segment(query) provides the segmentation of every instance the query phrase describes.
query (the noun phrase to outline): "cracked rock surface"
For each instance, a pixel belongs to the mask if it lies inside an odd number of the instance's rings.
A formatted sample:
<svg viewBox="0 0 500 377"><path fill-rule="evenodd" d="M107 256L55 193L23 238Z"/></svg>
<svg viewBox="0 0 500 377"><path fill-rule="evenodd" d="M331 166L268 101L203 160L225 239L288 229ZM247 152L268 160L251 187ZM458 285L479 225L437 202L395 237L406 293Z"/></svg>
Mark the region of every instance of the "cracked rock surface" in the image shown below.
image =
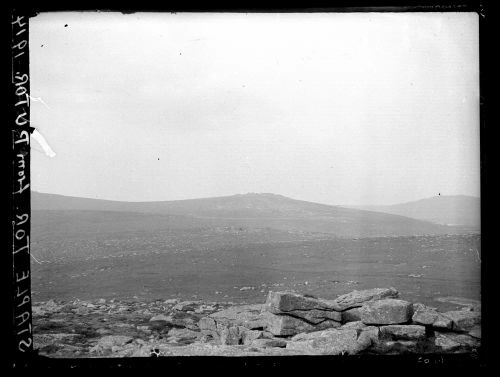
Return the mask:
<svg viewBox="0 0 500 377"><path fill-rule="evenodd" d="M363 291L353 291L334 300L326 300L288 291L270 292L265 303L240 305L229 302L205 302L201 301L159 300L149 302L108 300L76 301L67 302L50 300L33 304L34 343L39 354L52 357L84 358L99 357L201 356L326 355L359 354L445 353L477 352L481 344L481 311L478 305L441 313L433 308L399 299L399 292L393 288L376 288Z"/></svg>

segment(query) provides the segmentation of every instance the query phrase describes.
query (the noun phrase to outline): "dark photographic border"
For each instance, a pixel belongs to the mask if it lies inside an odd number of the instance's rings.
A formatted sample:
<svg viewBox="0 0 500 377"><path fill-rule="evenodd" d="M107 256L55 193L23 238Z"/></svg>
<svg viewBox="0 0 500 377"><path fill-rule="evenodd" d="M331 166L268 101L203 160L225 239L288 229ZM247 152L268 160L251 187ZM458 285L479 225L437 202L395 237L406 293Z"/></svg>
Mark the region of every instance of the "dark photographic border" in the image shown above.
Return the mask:
<svg viewBox="0 0 500 377"><path fill-rule="evenodd" d="M481 267L483 307L482 321L483 333L481 352L477 354L424 355L366 356L220 357L195 356L189 357L132 358L118 359L111 358L61 359L39 356L33 347L30 264L30 137L35 128L30 127L29 108L30 95L29 64L29 18L41 12L56 11L96 11L96 8L72 8L42 6L33 8L10 8L10 27L9 50L10 54L9 91L9 163L8 182L5 194L8 195L7 210L9 225L8 248L4 274L7 286L8 320L8 351L10 367L15 369L38 368L151 368L180 368L184 371L193 368L218 368L273 369L283 368L294 369L312 365L316 368L344 367L349 368L387 366L394 368L399 366L432 367L487 367L489 342L488 331L489 316L487 312L488 307L484 299L488 293L485 284L489 271L486 267L490 258L485 253ZM104 7L101 11L118 11L124 13L132 13L142 11L181 12L241 12L246 13L273 12L475 12L479 14L480 40L480 71L481 107L480 111L481 153L481 244L489 240L489 230L486 220L485 198L489 195L486 191L486 152L484 146L486 141L485 102L485 36L488 18L485 5L478 1L437 3L428 1L413 5L387 2L382 5L367 4L362 2L352 2L331 6L321 4L304 7L234 7L214 6L210 8L182 6L168 8L114 9Z"/></svg>

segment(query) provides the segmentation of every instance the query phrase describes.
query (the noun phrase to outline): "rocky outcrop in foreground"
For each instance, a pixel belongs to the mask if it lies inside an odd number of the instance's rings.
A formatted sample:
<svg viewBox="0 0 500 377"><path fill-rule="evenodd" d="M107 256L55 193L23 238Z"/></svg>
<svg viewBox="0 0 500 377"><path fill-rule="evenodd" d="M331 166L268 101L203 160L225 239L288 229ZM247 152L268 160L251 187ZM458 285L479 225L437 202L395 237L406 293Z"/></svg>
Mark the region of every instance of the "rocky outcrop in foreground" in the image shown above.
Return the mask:
<svg viewBox="0 0 500 377"><path fill-rule="evenodd" d="M237 356L266 355L327 355L358 354L445 353L464 353L477 351L480 345L481 333L480 329L481 315L480 306L467 306L455 311L439 312L434 308L400 299L398 291L393 288L377 288L367 290L355 291L331 300L289 292L269 292L265 304L241 305L171 300L148 303L99 300L95 302L76 301L69 303L46 302L33 306L35 345L40 354L57 357L122 357L212 355Z"/></svg>

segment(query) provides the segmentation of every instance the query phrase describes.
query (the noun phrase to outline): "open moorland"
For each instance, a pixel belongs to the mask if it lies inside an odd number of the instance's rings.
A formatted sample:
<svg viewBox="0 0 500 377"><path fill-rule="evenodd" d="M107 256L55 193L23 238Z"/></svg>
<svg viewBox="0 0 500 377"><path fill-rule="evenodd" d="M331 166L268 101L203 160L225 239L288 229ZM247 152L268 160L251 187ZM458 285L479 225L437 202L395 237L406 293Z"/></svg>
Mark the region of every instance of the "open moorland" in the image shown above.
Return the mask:
<svg viewBox="0 0 500 377"><path fill-rule="evenodd" d="M377 331L404 331L403 340L393 341L394 335L379 335L364 352L397 352L437 351L469 352L477 347L477 329L480 314L460 311L463 306L478 305L480 296L481 234L468 227L442 225L395 215L307 203L268 194L232 197L228 200L213 200L159 205L156 211L153 206L130 208L129 204L109 203L97 211L93 200L88 210L79 201L40 203L37 193L32 212L32 287L33 291L35 346L43 354L56 357L147 356L157 348L166 355L188 354L245 355L296 354L324 352L269 332L275 324L268 323L253 330L240 330L233 320L222 333L200 329L202 318L222 310L239 311L242 305L251 305L242 315L252 315L252 305L262 305L271 292L297 292L304 296L333 300L352 291L362 292L377 287L397 287L399 299L418 304L411 312L425 304L425 317L434 310L459 316L457 323L470 322L471 329L442 333L430 327L417 339L405 340L412 331L422 332L419 322L409 317L395 330L380 327ZM357 353L361 328L354 331L346 324L356 319L341 317L347 328L327 333L337 342L344 336L354 336L352 343L338 345ZM289 341L305 349L288 350ZM294 329L294 333L302 332L300 323ZM264 338L249 339L250 334Z"/></svg>
<svg viewBox="0 0 500 377"><path fill-rule="evenodd" d="M356 289L384 286L396 286L413 300L425 302L441 296L457 296L480 299L480 234L460 227L446 226L399 216L299 201L272 194L251 194L220 198L141 204L92 200L34 193L32 221L33 300L64 299L160 299L175 298L261 302L269 290L294 289L328 298Z"/></svg>
<svg viewBox="0 0 500 377"><path fill-rule="evenodd" d="M479 256L480 239L477 235L391 237L289 241L256 241L233 245L231 236L208 238L205 232L197 234L177 234L173 236L166 234L145 235L115 234L113 238L101 240L51 240L50 251L61 247L85 251L88 256L77 260L60 258L54 261L32 264L33 300L63 299L130 298L150 299L175 298L215 300L219 299L246 302L258 302L265 298L269 290L294 289L328 298L356 289L384 286L396 286L410 298L435 306L440 304L428 301L440 296L456 296L480 299L480 265ZM91 255L93 249L100 250L99 255Z"/></svg>

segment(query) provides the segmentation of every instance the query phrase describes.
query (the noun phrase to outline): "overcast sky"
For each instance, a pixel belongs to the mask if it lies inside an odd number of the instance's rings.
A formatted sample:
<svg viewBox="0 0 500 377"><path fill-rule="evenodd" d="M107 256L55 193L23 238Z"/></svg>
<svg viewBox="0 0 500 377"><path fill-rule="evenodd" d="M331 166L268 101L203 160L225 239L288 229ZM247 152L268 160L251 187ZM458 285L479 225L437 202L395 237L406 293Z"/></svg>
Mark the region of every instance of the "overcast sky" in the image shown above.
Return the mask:
<svg viewBox="0 0 500 377"><path fill-rule="evenodd" d="M30 20L31 120L57 155L49 158L36 141L32 140L32 190L83 197L133 201L172 200L230 195L251 192L270 192L299 199L331 204L392 204L438 195L479 195L479 110L478 17L475 13L337 14L124 14L94 13L43 13Z"/></svg>

